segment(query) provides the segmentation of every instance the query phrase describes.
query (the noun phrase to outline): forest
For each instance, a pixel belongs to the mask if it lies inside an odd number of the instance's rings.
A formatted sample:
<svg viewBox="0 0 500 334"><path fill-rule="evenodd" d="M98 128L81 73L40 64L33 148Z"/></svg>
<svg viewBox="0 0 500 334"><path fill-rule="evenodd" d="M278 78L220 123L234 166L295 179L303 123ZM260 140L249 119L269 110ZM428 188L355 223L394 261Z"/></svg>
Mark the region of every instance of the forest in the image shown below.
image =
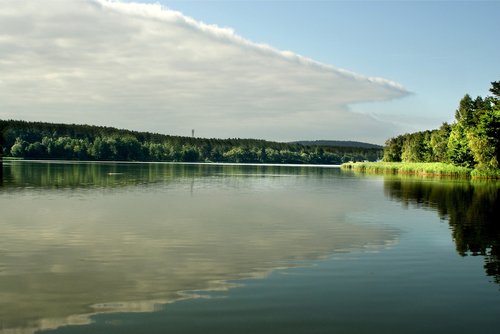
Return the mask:
<svg viewBox="0 0 500 334"><path fill-rule="evenodd" d="M451 124L444 123L437 129L405 134L388 139L385 144L383 161L388 162L405 162L409 163L424 162L442 162L473 169L480 175L500 175L499 165L500 157L500 81L491 82L490 91L492 95L484 97L479 96L474 99L467 94L460 100L458 108L455 113L455 121Z"/></svg>
<svg viewBox="0 0 500 334"><path fill-rule="evenodd" d="M154 161L177 162L217 162L240 163L281 163L304 164L339 164L349 161L375 161L381 159L383 152L381 148L352 147L310 145L305 145L298 143L284 143L253 139L211 139L175 136L146 132L139 132L99 126L20 121L16 120L0 120L2 152L5 157L32 159L48 159L114 161Z"/></svg>

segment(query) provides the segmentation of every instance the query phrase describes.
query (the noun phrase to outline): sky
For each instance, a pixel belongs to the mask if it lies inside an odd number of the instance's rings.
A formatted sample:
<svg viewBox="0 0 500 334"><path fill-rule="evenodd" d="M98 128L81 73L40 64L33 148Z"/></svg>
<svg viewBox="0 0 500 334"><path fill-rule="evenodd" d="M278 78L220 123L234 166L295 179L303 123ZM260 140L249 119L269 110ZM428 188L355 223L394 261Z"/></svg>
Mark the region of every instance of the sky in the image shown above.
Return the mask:
<svg viewBox="0 0 500 334"><path fill-rule="evenodd" d="M491 82L500 80L500 45L498 41L500 1L235 1L63 0L29 1L0 0L0 118L113 126L126 129L190 136L192 128L199 137L234 138L258 138L281 141L326 139L337 140L354 140L382 144L386 139L402 133L438 128L443 122L452 122L457 105L464 94L486 96Z"/></svg>

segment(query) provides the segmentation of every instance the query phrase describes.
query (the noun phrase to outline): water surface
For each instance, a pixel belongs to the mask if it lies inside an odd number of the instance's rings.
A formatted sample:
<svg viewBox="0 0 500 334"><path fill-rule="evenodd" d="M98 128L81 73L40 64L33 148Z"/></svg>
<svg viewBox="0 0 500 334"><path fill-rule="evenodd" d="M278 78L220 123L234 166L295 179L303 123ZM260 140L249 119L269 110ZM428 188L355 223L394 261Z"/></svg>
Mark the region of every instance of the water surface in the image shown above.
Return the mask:
<svg viewBox="0 0 500 334"><path fill-rule="evenodd" d="M0 246L0 333L32 333L36 331L75 333L146 332L221 333L228 332L311 333L466 332L478 327L494 330L500 323L495 315L500 314L498 248L499 228L494 218L498 216L499 187L495 184L464 181L359 176L331 168L276 166L244 166L112 163L73 163L5 161L0 196L2 242Z"/></svg>

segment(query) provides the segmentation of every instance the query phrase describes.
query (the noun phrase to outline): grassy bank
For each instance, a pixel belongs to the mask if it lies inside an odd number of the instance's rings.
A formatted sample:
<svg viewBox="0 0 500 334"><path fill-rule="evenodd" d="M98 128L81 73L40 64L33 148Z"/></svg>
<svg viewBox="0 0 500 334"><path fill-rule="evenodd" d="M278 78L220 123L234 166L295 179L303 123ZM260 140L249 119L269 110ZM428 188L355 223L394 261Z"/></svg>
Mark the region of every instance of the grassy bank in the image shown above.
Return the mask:
<svg viewBox="0 0 500 334"><path fill-rule="evenodd" d="M389 162L364 162L362 163L346 163L342 164L342 169L351 170L359 172L386 174L400 174L417 175L440 176L465 178L476 177L482 177L486 178L491 177L484 172L479 175L474 175L473 169L451 165L452 164L440 163L411 163ZM497 179L500 175L498 174L490 176Z"/></svg>
<svg viewBox="0 0 500 334"><path fill-rule="evenodd" d="M500 179L500 169L488 170L482 170L474 169L471 173L472 178L479 178L496 179Z"/></svg>

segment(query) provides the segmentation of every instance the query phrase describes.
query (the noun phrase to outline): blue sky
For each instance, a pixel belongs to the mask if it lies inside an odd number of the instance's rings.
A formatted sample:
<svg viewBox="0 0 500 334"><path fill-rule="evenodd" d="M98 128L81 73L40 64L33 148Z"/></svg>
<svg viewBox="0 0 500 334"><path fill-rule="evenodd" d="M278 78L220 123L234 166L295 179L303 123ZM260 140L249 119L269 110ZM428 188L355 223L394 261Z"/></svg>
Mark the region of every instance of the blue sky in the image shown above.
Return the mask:
<svg viewBox="0 0 500 334"><path fill-rule="evenodd" d="M381 144L388 138L402 133L437 128L443 122L452 122L457 105L464 94L487 96L491 81L500 81L500 45L498 41L500 1L234 1L72 0L20 1L0 0L0 51L0 118L102 125L176 135L190 135L193 127L199 137L220 137L260 138L280 141L326 139L366 141Z"/></svg>

